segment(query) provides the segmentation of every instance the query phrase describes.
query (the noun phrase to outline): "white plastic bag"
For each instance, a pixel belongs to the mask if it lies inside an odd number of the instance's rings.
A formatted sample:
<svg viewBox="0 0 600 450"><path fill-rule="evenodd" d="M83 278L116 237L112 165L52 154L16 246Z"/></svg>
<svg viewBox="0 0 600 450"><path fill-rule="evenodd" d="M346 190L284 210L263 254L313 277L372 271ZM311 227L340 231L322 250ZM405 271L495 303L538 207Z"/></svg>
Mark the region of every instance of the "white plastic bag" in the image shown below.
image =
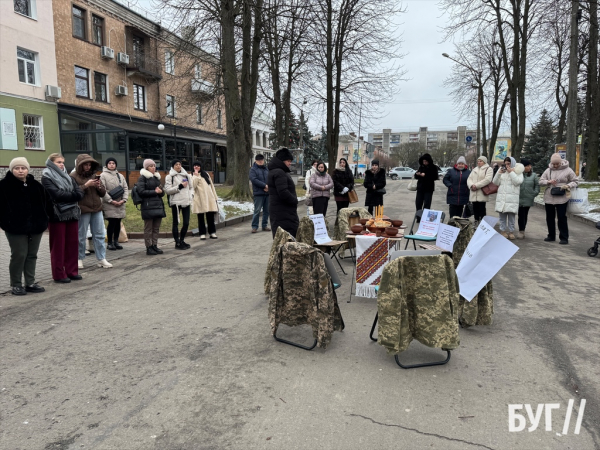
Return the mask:
<svg viewBox="0 0 600 450"><path fill-rule="evenodd" d="M589 213L590 207L588 196L588 190L584 188L578 188L574 189L571 189L571 196L568 202L567 212L574 214L585 214Z"/></svg>
<svg viewBox="0 0 600 450"><path fill-rule="evenodd" d="M407 189L410 191L415 191L417 190L417 186L418 180L414 178L409 182Z"/></svg>
<svg viewBox="0 0 600 450"><path fill-rule="evenodd" d="M217 223L221 223L225 222L225 213L223 209L221 208L219 208L218 214Z"/></svg>

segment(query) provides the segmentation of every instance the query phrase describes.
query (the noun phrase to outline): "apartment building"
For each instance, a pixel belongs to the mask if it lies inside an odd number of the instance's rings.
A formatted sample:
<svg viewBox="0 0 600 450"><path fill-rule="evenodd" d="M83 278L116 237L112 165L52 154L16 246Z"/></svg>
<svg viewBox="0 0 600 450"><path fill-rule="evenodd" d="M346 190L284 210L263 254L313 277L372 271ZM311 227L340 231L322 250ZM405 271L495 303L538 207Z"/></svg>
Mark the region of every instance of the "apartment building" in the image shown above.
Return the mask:
<svg viewBox="0 0 600 450"><path fill-rule="evenodd" d="M56 73L62 95L58 103L58 118L61 149L70 170L78 154L88 153L102 163L109 157L114 157L130 184L137 180L144 159L151 157L161 171L170 170L170 160L180 159L185 169L190 171L194 160L201 160L205 169L212 173L216 182L225 181L227 161L224 106L216 60L193 44L193 32L183 39L114 0L54 1L54 27L56 38Z"/></svg>
<svg viewBox="0 0 600 450"><path fill-rule="evenodd" d="M467 126L460 126L455 130L442 130L444 131L431 130L427 127L420 127L419 130L404 132L395 132L390 129L383 129L381 133L368 133L368 140L373 143L376 147L381 147L384 153L389 154L390 148L409 143L417 143L421 144L428 149L432 149L439 145L446 144L454 144L461 149L465 149L468 145L466 136L470 136L474 145L476 134L476 130L467 130Z"/></svg>
<svg viewBox="0 0 600 450"><path fill-rule="evenodd" d="M364 141L363 136L358 137L353 133L346 135L340 135L338 139L338 149L336 161L339 161L340 158L346 158L353 173L356 171L358 173L364 173L370 166L370 162L375 156L374 147L371 143Z"/></svg>
<svg viewBox="0 0 600 450"><path fill-rule="evenodd" d="M16 157L26 157L32 166L32 173L36 176L40 176L48 154L60 150L56 99L60 97L57 79L55 41L53 22L53 2L42 0L2 0L0 4L0 60L2 64L0 79L0 176L3 177L11 160Z"/></svg>

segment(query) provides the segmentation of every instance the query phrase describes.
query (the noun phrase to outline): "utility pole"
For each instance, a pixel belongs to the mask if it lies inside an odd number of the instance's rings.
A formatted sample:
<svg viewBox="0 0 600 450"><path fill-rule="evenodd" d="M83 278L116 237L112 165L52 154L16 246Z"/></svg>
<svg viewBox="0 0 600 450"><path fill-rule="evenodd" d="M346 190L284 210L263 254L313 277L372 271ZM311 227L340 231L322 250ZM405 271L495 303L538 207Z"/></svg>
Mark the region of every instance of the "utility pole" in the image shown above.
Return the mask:
<svg viewBox="0 0 600 450"><path fill-rule="evenodd" d="M576 128L577 122L577 111L578 107L577 96L578 46L578 22L579 0L572 0L571 23L571 33L569 71L568 113L567 120L566 146L567 150L566 158L575 171L576 157L576 146L577 132Z"/></svg>

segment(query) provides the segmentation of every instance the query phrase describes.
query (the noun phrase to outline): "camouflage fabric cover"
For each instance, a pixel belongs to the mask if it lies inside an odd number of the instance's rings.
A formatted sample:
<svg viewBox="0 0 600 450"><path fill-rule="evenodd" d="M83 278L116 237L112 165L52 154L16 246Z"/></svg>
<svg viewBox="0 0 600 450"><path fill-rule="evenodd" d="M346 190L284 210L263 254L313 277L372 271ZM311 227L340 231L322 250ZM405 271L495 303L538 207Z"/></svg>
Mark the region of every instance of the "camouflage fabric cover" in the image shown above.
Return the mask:
<svg viewBox="0 0 600 450"><path fill-rule="evenodd" d="M491 325L493 322L493 292L492 279L486 285L471 302L466 301L461 295L458 310L459 323L465 328L476 325ZM457 267L474 233L470 221L467 219L451 218L447 224L461 229L453 248L453 259L455 267Z"/></svg>
<svg viewBox="0 0 600 450"><path fill-rule="evenodd" d="M296 241L302 243L312 246L314 243L314 225L312 221L308 216L305 216L300 219L300 223L296 235ZM325 222L329 237L331 237L331 230L327 218L325 218Z"/></svg>
<svg viewBox="0 0 600 450"><path fill-rule="evenodd" d="M278 227L272 244L268 261L266 273L265 272L264 288L265 294L268 295L271 282L271 269L275 260L277 254L280 248L284 243L289 242L293 242L295 241L291 234L280 227Z"/></svg>
<svg viewBox="0 0 600 450"><path fill-rule="evenodd" d="M401 257L388 263L383 272L377 300L378 308L378 343L386 348L389 354L396 354L405 351L414 338L431 348L454 349L460 345L457 317L459 294L458 282L453 262L448 255L434 255L436 256Z"/></svg>
<svg viewBox="0 0 600 450"><path fill-rule="evenodd" d="M371 214L369 214L367 209L363 207L350 207L346 208L342 208L338 213L334 227L334 233L333 240L337 240L342 241L346 240L346 232L350 231L349 222L349 216L355 212L357 212L360 218L363 219L372 218ZM338 254L340 258L344 257L345 250L349 247L345 244L342 249Z"/></svg>
<svg viewBox="0 0 600 450"><path fill-rule="evenodd" d="M324 261L323 253L317 249L305 244L294 242L287 242L280 246L271 269L268 312L272 333L275 334L280 323L292 326L310 324L319 347L326 348L335 330L341 331L344 326L335 291Z"/></svg>

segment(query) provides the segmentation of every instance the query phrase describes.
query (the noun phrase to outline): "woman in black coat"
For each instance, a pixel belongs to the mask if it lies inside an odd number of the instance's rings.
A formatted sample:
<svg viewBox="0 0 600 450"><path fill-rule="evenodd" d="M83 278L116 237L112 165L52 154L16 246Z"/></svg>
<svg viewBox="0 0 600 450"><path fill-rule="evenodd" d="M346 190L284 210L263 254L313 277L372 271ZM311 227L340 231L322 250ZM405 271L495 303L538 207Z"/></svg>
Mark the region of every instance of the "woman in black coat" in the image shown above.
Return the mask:
<svg viewBox="0 0 600 450"><path fill-rule="evenodd" d="M447 197L447 203L449 206L449 211L450 217L470 217L471 214L469 209L464 206L468 204L470 195L470 190L467 184L467 180L471 172L467 167L465 158L461 155L453 168L447 171L443 179L444 185L448 188Z"/></svg>
<svg viewBox="0 0 600 450"><path fill-rule="evenodd" d="M4 231L10 247L11 255L9 266L10 282L13 295L25 295L29 292L34 293L45 292L44 288L38 285L35 280L35 275L37 256L43 232L48 228L48 212L50 201L44 188L29 172L30 166L26 158L18 157L11 161L5 178L0 181L0 226ZM23 274L25 279L25 287L23 287L22 280Z"/></svg>
<svg viewBox="0 0 600 450"><path fill-rule="evenodd" d="M431 208L432 197L435 190L435 182L439 178L438 174L439 168L433 162L431 155L425 152L419 159L419 164L420 166L417 172L415 173L414 178L418 180L417 182L416 201L415 199L416 210L427 209Z"/></svg>
<svg viewBox="0 0 600 450"><path fill-rule="evenodd" d="M333 176L335 201L337 205L337 212L339 213L340 209L349 207L349 201L348 192L352 190L354 186L354 178L352 172L349 167L348 162L345 158L340 158L338 165L335 170Z"/></svg>
<svg viewBox="0 0 600 450"><path fill-rule="evenodd" d="M296 193L294 182L289 174L293 156L287 148L281 148L270 161L268 165L269 172L267 185L269 186L269 210L272 233L274 238L278 227L280 227L295 237L299 224L299 218L297 213L298 199Z"/></svg>
<svg viewBox="0 0 600 450"><path fill-rule="evenodd" d="M141 214L144 221L144 237L147 250L147 255L155 255L164 253L157 246L159 231L162 218L166 217L163 200L164 192L161 186L161 178L160 173L156 172L156 166L154 160L150 159L146 159L143 163L143 168L140 172L140 176L136 184L137 189L139 194L142 199L141 208Z"/></svg>
<svg viewBox="0 0 600 450"><path fill-rule="evenodd" d="M386 176L385 171L379 169L379 161L375 159L371 164L371 169L366 171L363 185L366 189L366 193L365 206L368 207L368 212L373 215L373 207L383 205L383 192L376 192L383 189L386 187Z"/></svg>

